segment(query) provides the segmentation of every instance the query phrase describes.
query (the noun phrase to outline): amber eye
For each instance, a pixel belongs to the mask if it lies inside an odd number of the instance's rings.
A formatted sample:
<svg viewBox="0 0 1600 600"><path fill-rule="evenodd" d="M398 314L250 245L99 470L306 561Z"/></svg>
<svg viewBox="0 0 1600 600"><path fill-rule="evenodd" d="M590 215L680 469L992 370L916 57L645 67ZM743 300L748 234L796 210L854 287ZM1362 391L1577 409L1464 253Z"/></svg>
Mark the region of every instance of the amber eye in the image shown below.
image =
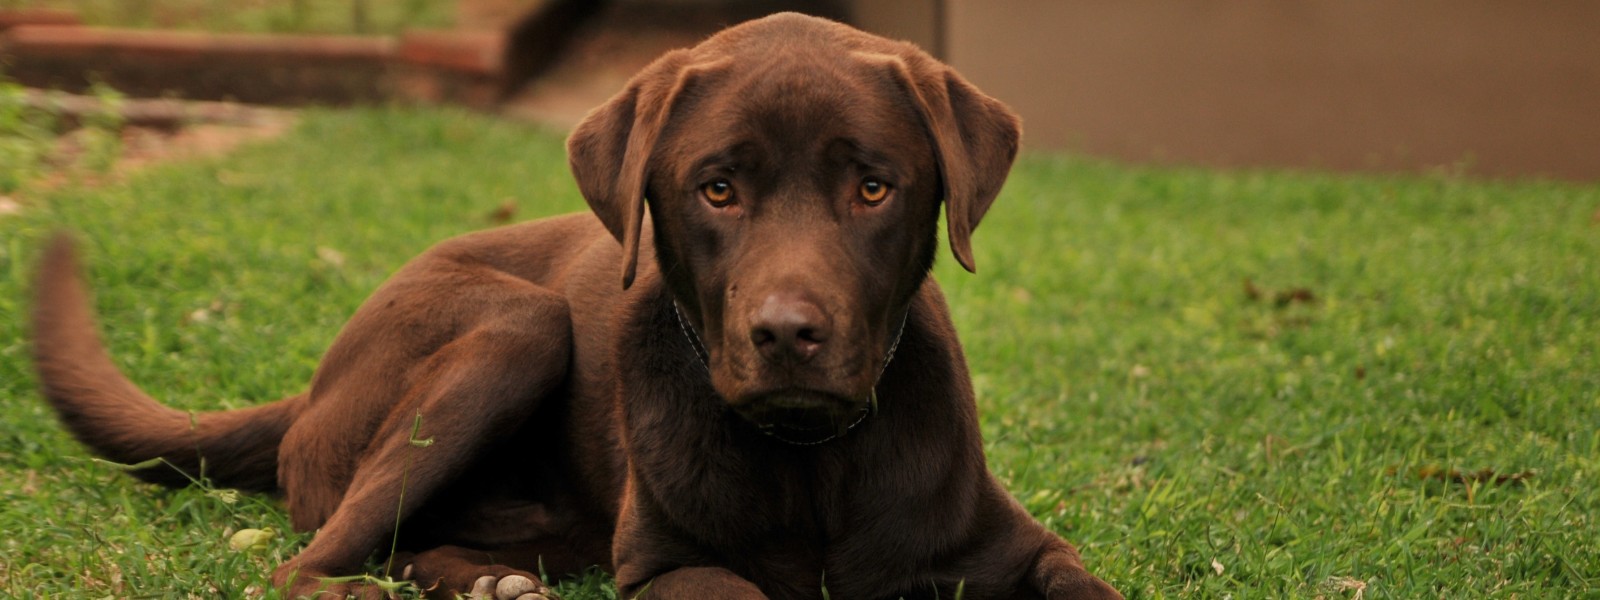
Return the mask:
<svg viewBox="0 0 1600 600"><path fill-rule="evenodd" d="M870 178L863 181L860 186L859 191L863 200L869 204L877 204L882 202L886 199L891 188L890 185L879 180Z"/></svg>
<svg viewBox="0 0 1600 600"><path fill-rule="evenodd" d="M732 202L733 198L733 190L730 182L726 180L718 180L702 185L700 189L705 198L713 205L719 207L724 206Z"/></svg>

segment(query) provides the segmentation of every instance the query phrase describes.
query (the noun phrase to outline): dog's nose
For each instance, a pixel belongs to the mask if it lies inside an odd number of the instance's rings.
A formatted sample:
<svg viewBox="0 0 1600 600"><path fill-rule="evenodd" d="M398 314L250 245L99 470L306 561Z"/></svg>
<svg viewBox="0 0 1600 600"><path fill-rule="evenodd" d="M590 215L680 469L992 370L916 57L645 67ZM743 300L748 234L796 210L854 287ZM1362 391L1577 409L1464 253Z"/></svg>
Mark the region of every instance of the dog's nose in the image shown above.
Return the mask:
<svg viewBox="0 0 1600 600"><path fill-rule="evenodd" d="M827 316L817 304L797 294L770 294L757 309L751 324L750 337L753 344L767 361L779 363L789 361L806 362L816 355L831 336L831 324Z"/></svg>

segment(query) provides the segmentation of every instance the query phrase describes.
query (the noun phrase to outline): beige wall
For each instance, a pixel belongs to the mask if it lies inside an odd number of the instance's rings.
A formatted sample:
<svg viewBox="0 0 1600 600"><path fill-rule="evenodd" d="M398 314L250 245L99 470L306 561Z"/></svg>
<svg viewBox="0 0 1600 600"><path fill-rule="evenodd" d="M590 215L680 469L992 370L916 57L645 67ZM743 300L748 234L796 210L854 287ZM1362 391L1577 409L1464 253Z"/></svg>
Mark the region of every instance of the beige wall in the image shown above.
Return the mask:
<svg viewBox="0 0 1600 600"><path fill-rule="evenodd" d="M909 41L936 55L942 56L943 49L940 28L943 21L946 0L856 0L847 6L849 22L863 29L889 38Z"/></svg>
<svg viewBox="0 0 1600 600"><path fill-rule="evenodd" d="M1494 175L1544 174L1567 178L1600 179L1600 3L1593 0L1298 0L916 0L884 3L860 0L880 13L896 9L900 14L861 24L871 29L917 21L931 2L944 2L944 57L982 88L1012 105L1025 117L1028 147L1064 148L1128 160L1226 166L1304 166L1343 169L1425 169L1469 159L1472 172Z"/></svg>

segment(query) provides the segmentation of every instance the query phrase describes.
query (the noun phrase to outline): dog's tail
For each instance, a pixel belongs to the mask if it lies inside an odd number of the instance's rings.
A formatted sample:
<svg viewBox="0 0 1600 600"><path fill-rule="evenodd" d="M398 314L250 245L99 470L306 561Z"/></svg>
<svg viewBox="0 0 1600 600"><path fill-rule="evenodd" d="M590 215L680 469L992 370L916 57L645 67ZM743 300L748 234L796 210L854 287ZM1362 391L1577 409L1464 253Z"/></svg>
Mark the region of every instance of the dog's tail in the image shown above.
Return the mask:
<svg viewBox="0 0 1600 600"><path fill-rule="evenodd" d="M219 486L260 491L276 490L278 444L306 401L304 393L254 408L199 414L187 413L161 405L137 388L114 365L97 333L86 287L81 279L71 236L58 233L47 247L37 278L33 317L34 353L42 393L77 439L111 461L138 466L130 472L143 481L179 487L203 476Z"/></svg>

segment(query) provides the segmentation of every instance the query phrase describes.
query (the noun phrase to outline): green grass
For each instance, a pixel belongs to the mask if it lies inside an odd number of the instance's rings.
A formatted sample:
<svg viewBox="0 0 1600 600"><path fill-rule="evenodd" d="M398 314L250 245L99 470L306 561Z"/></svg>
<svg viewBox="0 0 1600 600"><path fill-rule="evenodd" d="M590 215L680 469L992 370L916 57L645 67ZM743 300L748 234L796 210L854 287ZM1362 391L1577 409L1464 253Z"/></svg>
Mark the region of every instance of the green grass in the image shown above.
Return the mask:
<svg viewBox="0 0 1600 600"><path fill-rule="evenodd" d="M1600 461L1600 287L1600 187L1537 182L1481 183L1450 176L1388 177L1135 168L1046 155L1025 156L976 239L979 275L966 275L946 256L938 268L973 368L992 467L1035 514L1079 546L1091 568L1134 598L1222 597L1251 598L1541 598L1600 597L1600 495L1595 492ZM0 532L0 596L234 596L265 585L265 573L306 541L306 535L280 536L259 553L229 551L227 537L242 527L289 529L275 499L198 489L160 491L92 461L60 428L34 391L22 328L31 265L44 235L63 225L81 233L108 343L129 376L169 404L197 410L248 405L299 391L339 326L369 292L402 262L441 238L485 226L485 215L509 198L526 218L583 209L566 170L559 136L459 112L386 109L311 113L292 136L215 161L161 167L109 188L64 190L31 202L23 216L0 216ZM1533 476L1500 484L1425 476L1443 470ZM607 597L600 578L591 577L567 589L570 600ZM1273 294L1306 288L1316 300L1277 306ZM1264 296L1250 299L1246 279Z"/></svg>
<svg viewBox="0 0 1600 600"><path fill-rule="evenodd" d="M264 33L308 33L355 34L395 33L408 28L446 28L453 23L455 3L448 0L0 0L0 8L49 8L74 10L89 25L143 28L166 28Z"/></svg>

